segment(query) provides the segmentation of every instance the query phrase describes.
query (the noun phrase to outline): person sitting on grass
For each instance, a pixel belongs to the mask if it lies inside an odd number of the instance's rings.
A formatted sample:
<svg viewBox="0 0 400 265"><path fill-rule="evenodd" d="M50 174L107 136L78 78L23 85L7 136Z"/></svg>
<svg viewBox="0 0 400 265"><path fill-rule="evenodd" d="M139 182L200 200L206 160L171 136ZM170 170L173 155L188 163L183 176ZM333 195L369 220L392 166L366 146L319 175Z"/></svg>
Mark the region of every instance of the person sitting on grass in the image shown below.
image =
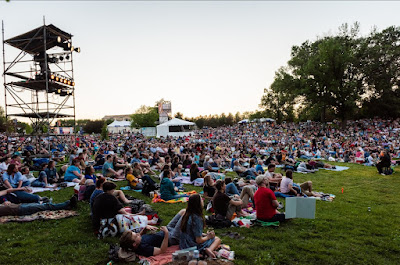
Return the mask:
<svg viewBox="0 0 400 265"><path fill-rule="evenodd" d="M81 170L79 166L80 164L80 160L75 159L72 161L72 165L71 165L67 168L64 176L64 180L68 182L72 182L79 183L83 177L82 173L81 175Z"/></svg>
<svg viewBox="0 0 400 265"><path fill-rule="evenodd" d="M278 188L282 179L282 174L278 173L275 172L276 166L272 163L268 165L268 169L265 174L265 175L268 179L272 190L274 190Z"/></svg>
<svg viewBox="0 0 400 265"><path fill-rule="evenodd" d="M256 175L251 170L247 169L244 167L240 165L239 160L236 160L232 163L234 163L233 171L234 171L241 177L248 179L255 179Z"/></svg>
<svg viewBox="0 0 400 265"><path fill-rule="evenodd" d="M43 188L50 187L47 179L47 175L45 171L47 169L48 165L47 163L43 163L41 166L41 170L37 179L32 182L31 185L33 187L39 187Z"/></svg>
<svg viewBox="0 0 400 265"><path fill-rule="evenodd" d="M302 192L308 196L319 197L321 197L321 195L312 191L312 183L311 181L307 181L299 185L301 189L301 191L298 187L294 187L293 180L293 173L291 170L287 170L286 173L286 177L282 179L281 186L281 192L288 195L299 196L300 196Z"/></svg>
<svg viewBox="0 0 400 265"><path fill-rule="evenodd" d="M182 217L185 213L185 209L181 209L169 223L166 227L164 226L161 227L159 232L152 234L144 234L148 231L154 231L158 228L151 226L146 226L146 228L139 233L136 233L132 231L125 231L121 236L119 241L121 249L126 253L129 253L125 256L130 256L129 254L135 253L135 254L147 257L159 255L165 252L168 246L176 245L180 244L179 243L181 231L181 225Z"/></svg>
<svg viewBox="0 0 400 265"><path fill-rule="evenodd" d="M160 184L161 199L165 200L166 201L183 197L188 197L188 195L186 194L177 194L173 183L171 180L171 171L169 170L164 170L163 173L163 178Z"/></svg>
<svg viewBox="0 0 400 265"><path fill-rule="evenodd" d="M217 191L212 200L212 202L215 214L220 216L225 217L229 220L231 220L234 213L236 213L238 217L247 215L248 214L242 211L242 206L243 202L238 195L234 195L231 200L231 198L225 193L226 186L224 181L222 180L218 180L215 185L217 190Z"/></svg>
<svg viewBox="0 0 400 265"><path fill-rule="evenodd" d="M129 187L132 189L137 190L141 190L143 188L143 184L141 183L140 183L139 179L134 176L133 173L133 169L131 167L127 167L125 170L125 175L128 182Z"/></svg>
<svg viewBox="0 0 400 265"><path fill-rule="evenodd" d="M124 178L123 174L123 170L118 170L117 172L114 168L113 161L113 156L111 155L107 155L106 160L102 168L102 173L104 177L113 177L119 179L120 179Z"/></svg>
<svg viewBox="0 0 400 265"><path fill-rule="evenodd" d="M49 161L48 166L45 170L46 176L47 174L47 179L48 183L53 184L58 182L59 180L59 178L56 167L55 167L56 165L54 160L50 160L52 161Z"/></svg>
<svg viewBox="0 0 400 265"><path fill-rule="evenodd" d="M80 200L89 200L92 194L96 187L95 185L96 185L97 178L95 174L95 170L94 170L93 166L87 166L85 169L85 174L83 178L81 180L79 184L81 185L79 192L83 195L82 198L77 198Z"/></svg>
<svg viewBox="0 0 400 265"><path fill-rule="evenodd" d="M214 252L218 247L222 241L217 237L216 238L214 231L209 231L205 234L203 234L203 230L205 226L205 221L203 213L203 201L199 194L192 194L189 198L185 214L183 215L181 225L181 232L179 245L180 249L184 249L192 247L196 247L200 252L204 251L206 255L212 258L216 258L216 254Z"/></svg>
<svg viewBox="0 0 400 265"><path fill-rule="evenodd" d="M134 177L136 177L138 179L142 179L142 181L143 183L147 181L149 183L153 185L157 184L153 181L149 175L145 174L140 165L138 162L134 162L133 165L132 173Z"/></svg>
<svg viewBox="0 0 400 265"><path fill-rule="evenodd" d="M104 193L100 194L94 198L94 201L92 211L92 220L95 231L98 231L100 227L100 220L103 219L112 218L118 214L130 214L126 212L122 205L114 194L116 191L116 185L111 182L105 182L103 185L103 189Z"/></svg>
<svg viewBox="0 0 400 265"><path fill-rule="evenodd" d="M77 200L74 195L70 200L58 204L46 203L38 203L16 204L12 203L8 201L4 201L0 206L0 216L19 216L30 215L38 212L45 211L68 210L75 208L77 204ZM29 187L23 187L21 188L13 188L5 190L0 191L0 198L8 194L18 192L27 192Z"/></svg>
<svg viewBox="0 0 400 265"><path fill-rule="evenodd" d="M261 175L256 178L256 182L258 186L258 189L254 195L254 200L256 209L256 213L257 219L263 221L272 222L279 221L281 222L285 220L285 214L281 213L277 210L279 203L276 198L274 193L269 187L269 181L267 177L263 175Z"/></svg>
<svg viewBox="0 0 400 265"><path fill-rule="evenodd" d="M196 163L192 163L190 167L190 180L193 181L198 178L201 178L200 172L197 164Z"/></svg>
<svg viewBox="0 0 400 265"><path fill-rule="evenodd" d="M204 176L203 191L203 197L207 199L212 199L215 193L216 192L215 183L212 177L211 178L211 174L207 174Z"/></svg>

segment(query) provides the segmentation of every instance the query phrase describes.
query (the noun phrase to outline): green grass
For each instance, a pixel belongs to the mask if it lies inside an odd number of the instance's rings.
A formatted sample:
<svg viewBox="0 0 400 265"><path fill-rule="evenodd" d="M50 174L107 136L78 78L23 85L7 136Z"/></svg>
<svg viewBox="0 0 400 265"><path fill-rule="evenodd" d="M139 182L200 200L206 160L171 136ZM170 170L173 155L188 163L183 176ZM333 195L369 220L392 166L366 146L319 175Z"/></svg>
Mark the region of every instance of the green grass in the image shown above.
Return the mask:
<svg viewBox="0 0 400 265"><path fill-rule="evenodd" d="M238 232L246 238L240 241L222 236L223 243L230 245L236 256L235 264L395 264L400 264L400 202L398 198L400 183L400 173L389 176L378 175L375 168L351 164L349 170L340 172L321 170L314 174L295 174L294 181L299 182L312 179L314 190L335 194L337 198L332 202L317 201L315 220L301 219L293 219L276 228L266 227L216 229L216 235L228 230ZM66 219L50 221L36 221L29 223L9 223L0 225L0 264L107 264L108 243L117 242L117 238L97 239L93 236L89 215L89 205L81 201L78 205L79 216ZM186 204L153 204L165 224ZM62 202L72 195L72 187L55 192L47 192L42 195L53 197L55 202ZM150 199L130 190L127 194L143 199L149 203ZM124 186L126 182L117 182L117 186ZM197 191L202 189L193 187ZM343 186L344 193L340 193ZM188 189L193 188L186 184ZM370 213L367 207L371 207Z"/></svg>

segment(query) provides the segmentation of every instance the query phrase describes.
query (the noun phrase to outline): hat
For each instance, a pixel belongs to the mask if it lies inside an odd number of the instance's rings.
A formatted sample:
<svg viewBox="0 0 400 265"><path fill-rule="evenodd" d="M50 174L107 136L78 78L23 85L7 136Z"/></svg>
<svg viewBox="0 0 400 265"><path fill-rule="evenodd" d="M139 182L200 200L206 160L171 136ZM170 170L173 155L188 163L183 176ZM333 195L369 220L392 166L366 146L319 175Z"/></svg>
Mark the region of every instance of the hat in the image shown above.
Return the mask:
<svg viewBox="0 0 400 265"><path fill-rule="evenodd" d="M257 185L260 185L263 181L264 179L268 179L267 178L265 175L261 175L257 176L255 180Z"/></svg>

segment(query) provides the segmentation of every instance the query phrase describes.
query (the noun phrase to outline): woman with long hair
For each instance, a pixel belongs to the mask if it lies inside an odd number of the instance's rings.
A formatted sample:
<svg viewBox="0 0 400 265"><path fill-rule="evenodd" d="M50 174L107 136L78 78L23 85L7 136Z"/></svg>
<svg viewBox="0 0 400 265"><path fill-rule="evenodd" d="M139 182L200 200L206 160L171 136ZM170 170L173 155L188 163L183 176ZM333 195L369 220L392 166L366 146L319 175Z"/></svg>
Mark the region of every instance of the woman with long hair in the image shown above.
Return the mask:
<svg viewBox="0 0 400 265"><path fill-rule="evenodd" d="M194 194L189 197L188 203L185 214L183 215L181 223L180 249L195 247L200 251L204 251L206 255L212 258L216 257L214 250L220 245L221 241L217 236L216 238L214 231L207 231L206 235L202 232L205 226L205 222L203 212L203 202L199 194Z"/></svg>
<svg viewBox="0 0 400 265"><path fill-rule="evenodd" d="M190 167L190 180L193 181L198 178L201 178L199 168L198 170L198 165L196 163L192 163Z"/></svg>

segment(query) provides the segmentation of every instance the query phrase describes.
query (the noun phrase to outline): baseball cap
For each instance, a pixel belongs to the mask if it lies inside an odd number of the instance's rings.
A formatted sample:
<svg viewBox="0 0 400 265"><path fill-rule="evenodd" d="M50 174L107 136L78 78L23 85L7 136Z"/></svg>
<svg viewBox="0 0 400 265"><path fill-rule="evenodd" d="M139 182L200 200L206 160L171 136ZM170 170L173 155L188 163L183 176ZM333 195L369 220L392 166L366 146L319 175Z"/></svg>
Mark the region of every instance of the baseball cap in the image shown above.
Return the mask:
<svg viewBox="0 0 400 265"><path fill-rule="evenodd" d="M266 179L268 178L264 175L260 175L258 176L257 176L255 180L257 185L260 185L264 179Z"/></svg>

